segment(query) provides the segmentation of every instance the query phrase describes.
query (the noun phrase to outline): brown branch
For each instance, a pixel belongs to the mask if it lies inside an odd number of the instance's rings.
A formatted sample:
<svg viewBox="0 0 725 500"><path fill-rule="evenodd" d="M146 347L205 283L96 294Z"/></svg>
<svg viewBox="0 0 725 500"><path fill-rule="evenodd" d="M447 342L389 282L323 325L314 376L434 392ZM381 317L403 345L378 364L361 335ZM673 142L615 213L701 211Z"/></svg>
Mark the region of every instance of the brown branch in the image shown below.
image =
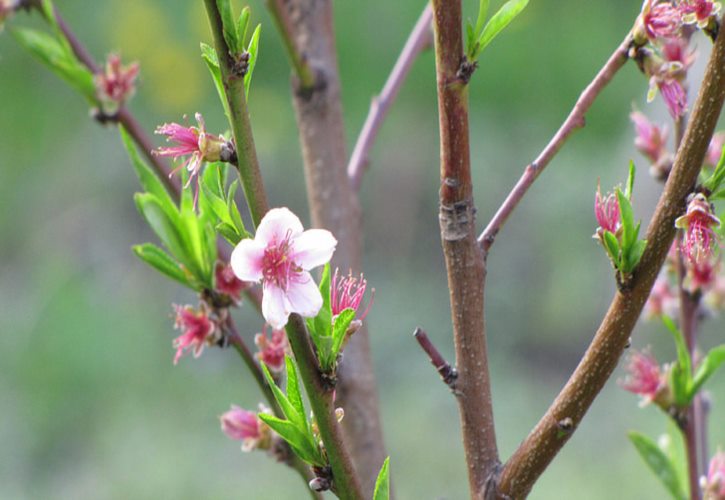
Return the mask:
<svg viewBox="0 0 725 500"><path fill-rule="evenodd" d="M624 65L628 59L628 52L632 42L632 36L628 34L590 83L581 94L567 118L547 145L534 161L527 166L521 177L504 201L478 239L479 243L486 253L494 242L496 236L533 183L558 152L570 136L585 125L585 115L598 96L615 75Z"/></svg>
<svg viewBox="0 0 725 500"><path fill-rule="evenodd" d="M572 431L576 428L595 398L611 375L620 358L675 236L674 220L685 211L686 199L694 186L711 137L721 111L725 97L725 35L721 32L714 46L690 122L687 127L682 146L678 151L675 161L647 233L647 248L633 277L631 289L616 294L592 342L575 371L547 412L505 465L499 478L498 498L525 498L536 481L566 442L573 432L563 433L557 424L565 419L571 419Z"/></svg>
<svg viewBox="0 0 725 500"><path fill-rule="evenodd" d="M315 84L310 86L293 74L293 98L303 155L307 190L313 226L330 230L339 241L332 263L345 271L360 272L362 261L362 219L357 195L350 186L345 169L347 157L345 149L344 125L340 97L340 86L335 43L331 0L273 0L286 20L284 36L295 41L291 45L302 54L312 67L315 77ZM374 373L371 359L368 333L364 327L357 331L345 348L344 359L338 370L337 402L346 412L342 425L349 448L362 483L364 497L371 498L378 472L386 456L383 441Z"/></svg>
<svg viewBox="0 0 725 500"><path fill-rule="evenodd" d="M455 391L456 382L458 375L457 370L446 361L440 352L428 337L425 331L419 327L414 331L413 335L423 350L428 356L432 364L436 369L444 382L451 390Z"/></svg>
<svg viewBox="0 0 725 500"><path fill-rule="evenodd" d="M415 25L404 46L381 92L378 96L373 97L369 112L354 148L347 167L347 173L354 191L359 191L363 174L369 163L369 154L391 105L396 98L416 58L432 41L431 25L432 13L430 3L428 3Z"/></svg>
<svg viewBox="0 0 725 500"><path fill-rule="evenodd" d="M441 165L440 210L439 214L442 244L447 270L458 375L456 386L471 496L477 499L499 464L493 417L483 308L485 271L483 253L475 238L475 211L472 192L469 143L467 75L463 76L462 67L470 67L463 54L461 26L461 0L433 0Z"/></svg>

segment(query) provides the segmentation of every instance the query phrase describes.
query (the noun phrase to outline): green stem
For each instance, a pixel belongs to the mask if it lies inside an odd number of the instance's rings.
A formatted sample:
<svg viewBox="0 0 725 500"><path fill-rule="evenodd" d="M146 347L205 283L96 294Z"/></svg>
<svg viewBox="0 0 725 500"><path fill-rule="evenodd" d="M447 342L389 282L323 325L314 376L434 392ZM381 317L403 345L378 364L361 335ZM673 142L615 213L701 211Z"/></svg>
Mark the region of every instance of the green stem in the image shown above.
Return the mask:
<svg viewBox="0 0 725 500"><path fill-rule="evenodd" d="M303 319L297 314L292 314L286 329L290 345L294 353L300 372L317 424L333 474L333 490L342 500L363 500L363 496L359 479L356 473L343 439L342 432L336 417L333 396L333 389L323 383L318 366L318 362L309 340L309 336Z"/></svg>
<svg viewBox="0 0 725 500"><path fill-rule="evenodd" d="M257 226L269 208L257 157L247 106L243 76L235 74L232 70L233 64L228 47L223 35L223 23L215 0L204 0L218 58L225 92L230 111L230 123L236 146L238 161L238 168L247 203L255 226Z"/></svg>

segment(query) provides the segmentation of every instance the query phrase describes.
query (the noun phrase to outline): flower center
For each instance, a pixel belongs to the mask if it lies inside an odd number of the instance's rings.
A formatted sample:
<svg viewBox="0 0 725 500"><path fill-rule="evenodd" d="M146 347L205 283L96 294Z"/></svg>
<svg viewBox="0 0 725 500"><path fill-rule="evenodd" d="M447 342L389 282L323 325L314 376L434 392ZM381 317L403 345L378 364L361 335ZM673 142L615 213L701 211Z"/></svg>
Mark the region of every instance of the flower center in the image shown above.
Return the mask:
<svg viewBox="0 0 725 500"><path fill-rule="evenodd" d="M293 249L290 240L289 232L282 241L270 244L265 250L263 261L263 280L267 283L272 283L276 286L286 291L290 280L300 273L301 268L289 257Z"/></svg>

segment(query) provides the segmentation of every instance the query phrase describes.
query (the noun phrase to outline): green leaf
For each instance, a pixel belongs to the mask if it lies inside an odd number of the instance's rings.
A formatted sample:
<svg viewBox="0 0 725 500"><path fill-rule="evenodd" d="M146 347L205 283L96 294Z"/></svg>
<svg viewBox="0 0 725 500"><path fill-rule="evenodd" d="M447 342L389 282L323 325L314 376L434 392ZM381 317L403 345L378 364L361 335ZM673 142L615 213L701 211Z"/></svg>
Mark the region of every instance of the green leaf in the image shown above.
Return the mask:
<svg viewBox="0 0 725 500"><path fill-rule="evenodd" d="M249 95L249 91L255 66L258 58L259 45L259 41L261 30L261 25L258 25L252 35L247 51L249 54L248 68L244 78L245 92L245 98L248 99Z"/></svg>
<svg viewBox="0 0 725 500"><path fill-rule="evenodd" d="M672 334L675 341L677 351L678 361L687 372L691 372L691 358L682 332L678 329L673 320L669 316L663 315L662 320L666 327Z"/></svg>
<svg viewBox="0 0 725 500"><path fill-rule="evenodd" d="M475 60L491 41L505 28L506 28L515 17L522 12L530 0L509 0L496 12L486 24L481 33L478 40L478 46L473 58Z"/></svg>
<svg viewBox="0 0 725 500"><path fill-rule="evenodd" d="M234 20L232 8L230 0L216 0L217 7L222 21L223 29L223 36L226 42L230 54L234 54L242 51L238 49L242 44L238 42L236 34L236 26Z"/></svg>
<svg viewBox="0 0 725 500"><path fill-rule="evenodd" d="M146 192L153 194L160 203L168 210L176 210L176 205L164 185L159 178L147 164L141 159L135 146L133 140L123 126L119 125L119 129L123 143L125 147L137 176L142 187Z"/></svg>
<svg viewBox="0 0 725 500"><path fill-rule="evenodd" d="M645 435L635 431L629 431L628 436L641 457L662 483L675 500L686 500L686 496L679 481L676 469L669 459L653 440Z"/></svg>
<svg viewBox="0 0 725 500"><path fill-rule="evenodd" d="M628 178L625 191L625 196L631 201L633 190L636 169L633 161L630 161Z"/></svg>
<svg viewBox="0 0 725 500"><path fill-rule="evenodd" d="M235 246L243 239L237 232L235 228L227 224L223 223L219 223L215 228L216 232L232 245Z"/></svg>
<svg viewBox="0 0 725 500"><path fill-rule="evenodd" d="M647 240L637 240L630 249L626 257L625 269L621 270L626 273L631 273L637 266L646 248Z"/></svg>
<svg viewBox="0 0 725 500"><path fill-rule="evenodd" d="M316 317L307 320L307 324L310 335L318 351L318 355L322 369L327 370L331 368L330 363L333 358L331 349L332 347L332 330L331 293L330 286L331 276L329 263L325 265L320 282L319 289L323 299L323 304Z"/></svg>
<svg viewBox="0 0 725 500"><path fill-rule="evenodd" d="M236 24L236 36L240 47L244 46L247 35L247 33L251 11L249 7L245 6L242 10Z"/></svg>
<svg viewBox="0 0 725 500"><path fill-rule="evenodd" d="M220 68L218 58L214 49L205 43L201 43L200 45L202 56L209 70L218 95L224 109L227 119L231 121L231 115L225 92Z"/></svg>
<svg viewBox="0 0 725 500"><path fill-rule="evenodd" d="M373 500L389 500L390 496L389 479L389 463L390 457L386 457L377 478L374 491Z"/></svg>
<svg viewBox="0 0 725 500"><path fill-rule="evenodd" d="M619 243L615 235L611 232L605 230L603 234L603 240L605 249L616 268L620 268L620 250Z"/></svg>
<svg viewBox="0 0 725 500"><path fill-rule="evenodd" d="M290 402L295 408L300 415L305 415L305 411L294 362L289 356L285 355L285 360L287 379L287 396Z"/></svg>
<svg viewBox="0 0 725 500"><path fill-rule="evenodd" d="M623 255L627 254L637 238L634 222L634 216L632 207L630 201L620 189L616 187L616 193L621 216L622 230L622 234L621 247Z"/></svg>
<svg viewBox="0 0 725 500"><path fill-rule="evenodd" d="M227 209L233 223L239 235L243 238L251 237L246 230L244 225L237 205L235 199L235 195L239 185L239 181L237 178L230 186L227 196Z"/></svg>
<svg viewBox="0 0 725 500"><path fill-rule="evenodd" d="M160 272L168 277L177 281L181 284L193 289L195 288L189 279L189 277L184 271L181 265L160 248L150 243L133 246L133 251L137 256Z"/></svg>
<svg viewBox="0 0 725 500"><path fill-rule="evenodd" d="M280 419L272 415L261 413L257 416L285 440L296 454L304 461L313 465L320 466L325 466L324 460L311 435L306 433L290 421Z"/></svg>
<svg viewBox="0 0 725 500"><path fill-rule="evenodd" d="M332 347L333 363L340 351L346 335L347 330L355 315L355 310L348 308L339 313L335 319L333 327L333 342Z"/></svg>
<svg viewBox="0 0 725 500"><path fill-rule="evenodd" d="M470 60L476 52L476 32L474 31L474 27L468 19L466 22L466 55Z"/></svg>
<svg viewBox="0 0 725 500"><path fill-rule="evenodd" d="M479 11L475 28L475 33L478 34L483 30L488 12L489 6L489 0L479 0Z"/></svg>
<svg viewBox="0 0 725 500"><path fill-rule="evenodd" d="M82 94L91 103L96 104L95 87L92 74L88 69L75 59L73 55L68 53L64 45L53 37L41 32L29 29L17 28L11 31L19 43L28 50L55 73Z"/></svg>
<svg viewBox="0 0 725 500"><path fill-rule="evenodd" d="M691 400L695 396L702 386L718 369L725 361L725 344L712 348L703 359L698 367L692 380L692 385L689 392L689 399Z"/></svg>
<svg viewBox="0 0 725 500"><path fill-rule="evenodd" d="M712 195L708 198L711 201L721 200L725 199L725 188L719 190ZM724 223L722 227L725 227Z"/></svg>
<svg viewBox="0 0 725 500"><path fill-rule="evenodd" d="M710 191L713 192L718 190L725 179L725 147L724 147L717 165L716 165L712 174L704 183L704 187Z"/></svg>
<svg viewBox="0 0 725 500"><path fill-rule="evenodd" d="M180 228L178 224L178 217L175 217L166 211L156 196L151 193L136 193L134 199L139 210L164 245L179 262L189 267L190 260L184 244L184 239L180 233Z"/></svg>
<svg viewBox="0 0 725 500"><path fill-rule="evenodd" d="M271 390L285 417L296 426L300 428L307 428L306 418L304 414L300 414L295 407L277 385L274 381L268 369L264 363L261 363L261 365L264 375Z"/></svg>
<svg viewBox="0 0 725 500"><path fill-rule="evenodd" d="M690 355L682 333L668 316L663 315L662 320L668 330L672 333L676 346L678 360L672 365L670 373L673 395L675 402L678 406L684 406L690 403L689 394L689 389L692 385L691 362Z"/></svg>

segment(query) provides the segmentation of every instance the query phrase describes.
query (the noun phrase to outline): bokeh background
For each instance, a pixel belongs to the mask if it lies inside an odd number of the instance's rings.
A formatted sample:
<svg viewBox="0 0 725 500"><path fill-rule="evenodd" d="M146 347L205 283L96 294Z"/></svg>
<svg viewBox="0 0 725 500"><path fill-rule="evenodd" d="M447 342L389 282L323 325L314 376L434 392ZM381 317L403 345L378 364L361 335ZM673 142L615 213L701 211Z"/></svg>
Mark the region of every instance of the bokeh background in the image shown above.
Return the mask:
<svg viewBox="0 0 725 500"><path fill-rule="evenodd" d="M188 357L173 367L171 303L192 302L195 298L153 272L132 255L130 245L154 239L133 206L132 194L139 188L116 132L90 121L84 101L19 48L7 29L0 37L0 455L0 499L194 499L205 498L304 499L299 478L261 454L244 454L220 432L217 417L233 403L252 408L260 396L233 351L208 350L198 361ZM536 184L499 237L488 262L487 316L496 422L502 458L506 458L530 430L577 364L614 292L610 264L590 237L595 227L591 206L598 177L606 187L624 180L630 158L640 166L635 193L637 215L648 221L661 187L648 177L645 160L635 154L628 114L634 104L664 121L662 104L645 105L646 81L630 63L590 110L586 128L575 135ZM423 326L448 357L452 357L447 290L437 224L438 146L433 53L428 51L419 58L381 132L362 191L365 220L365 272L377 295L369 323L386 436L398 499L466 499L467 485L455 402L411 337L414 327ZM471 84L471 143L479 220L482 225L568 113L576 97L627 32L641 1L538 0L484 53ZM202 4L199 0L64 0L56 5L99 60L111 49L142 64L142 82L131 107L148 129L202 110L212 132L227 128L199 52L199 41L211 41ZM654 437L668 429L665 419L653 408L638 409L635 397L616 386L621 368L600 395L575 436L532 491L534 499L655 499L667 496L626 439L627 429L639 429ZM366 115L371 96L380 89L423 5L418 0L335 1L346 130L350 149ZM252 1L253 21L263 23L260 60L255 72L250 104L256 143L272 203L306 213L300 152L289 94L289 69L280 42L261 1ZM650 345L661 360L675 357L669 336L660 325L641 323L633 337L635 347ZM725 376L718 376L709 387L714 397L710 445L725 444ZM708 321L703 337L705 346L723 342L722 318ZM246 308L238 313L243 332L249 338L261 328L260 320ZM41 26L36 19L20 13L11 24ZM468 16L475 18L476 1L465 0ZM702 57L708 54L709 41L697 38Z"/></svg>

